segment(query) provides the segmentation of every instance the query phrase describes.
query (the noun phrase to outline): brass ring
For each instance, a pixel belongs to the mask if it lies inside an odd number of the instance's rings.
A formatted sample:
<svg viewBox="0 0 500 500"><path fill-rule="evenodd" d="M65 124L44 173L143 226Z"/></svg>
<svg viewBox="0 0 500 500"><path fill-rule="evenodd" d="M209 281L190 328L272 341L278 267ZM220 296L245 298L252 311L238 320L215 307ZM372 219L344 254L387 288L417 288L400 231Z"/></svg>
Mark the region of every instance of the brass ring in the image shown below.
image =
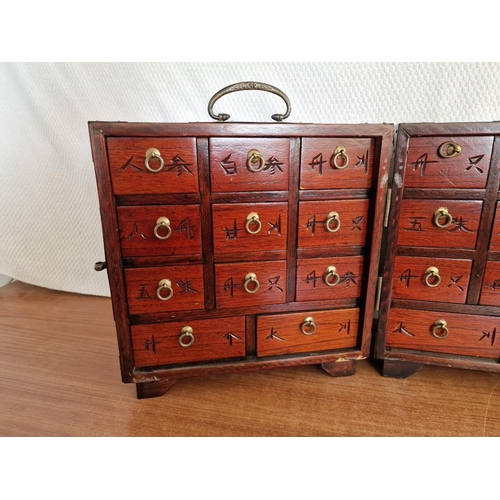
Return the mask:
<svg viewBox="0 0 500 500"><path fill-rule="evenodd" d="M450 141L444 143L439 146L438 151L439 156L443 157L444 158L452 158L457 156L461 153L462 149L460 145L456 143Z"/></svg>
<svg viewBox="0 0 500 500"><path fill-rule="evenodd" d="M337 274L336 270L337 271L335 266L329 266L325 271L324 280L325 284L331 287L332 287L336 286L339 282L341 277ZM329 279L333 277L333 282Z"/></svg>
<svg viewBox="0 0 500 500"><path fill-rule="evenodd" d="M334 154L331 159L331 166L337 169L344 169L348 166L349 162L349 158L347 154L346 153L346 148L342 146L340 146L335 149ZM338 164L338 159L340 158L344 159L343 160L343 164L341 165Z"/></svg>
<svg viewBox="0 0 500 500"><path fill-rule="evenodd" d="M171 235L172 234L172 230L170 226L170 222L168 218L164 217L160 217L156 222L156 226L154 228L154 234L157 239L164 240L168 239ZM166 229L167 231L166 235L160 235L159 232L160 229Z"/></svg>
<svg viewBox="0 0 500 500"><path fill-rule="evenodd" d="M262 228L262 224L259 219L259 215L254 212L252 212L248 214L247 219L245 226L246 231L250 234L254 235L260 232L261 228ZM253 224L257 224L257 229L253 230L249 227Z"/></svg>
<svg viewBox="0 0 500 500"><path fill-rule="evenodd" d="M442 228L447 228L452 223L453 219L452 215L450 214L446 208L442 207L441 207L437 209L434 215L434 222L437 227ZM446 218L444 224L441 224L439 220L442 218Z"/></svg>
<svg viewBox="0 0 500 500"><path fill-rule="evenodd" d="M304 321L301 325L300 327L301 331L303 334L308 336L314 334L316 330L316 325L314 321L313 317L306 317Z"/></svg>
<svg viewBox="0 0 500 500"><path fill-rule="evenodd" d="M151 148L146 151L145 166L147 170L153 173L157 173L161 171L163 169L164 165L164 161L161 155L159 150L155 148ZM158 169L154 169L150 166L149 161L153 158L154 158L158 159L160 163Z"/></svg>
<svg viewBox="0 0 500 500"><path fill-rule="evenodd" d="M255 273L249 273L245 276L244 287L244 288L246 292L251 294L255 293L259 290L260 286L260 284ZM250 284L253 284L253 288L251 290L249 287Z"/></svg>
<svg viewBox="0 0 500 500"><path fill-rule="evenodd" d="M263 170L265 166L265 161L263 157L259 152L258 150L251 150L248 152L247 159L247 165L248 169L252 172L259 172ZM257 169L252 166L256 163L258 164Z"/></svg>
<svg viewBox="0 0 500 500"><path fill-rule="evenodd" d="M425 272L425 279L424 277L425 284L429 287L433 288L439 286L441 282L441 278L439 274L439 269L435 267L429 267ZM428 281L431 280L433 281Z"/></svg>
<svg viewBox="0 0 500 500"><path fill-rule="evenodd" d="M432 334L435 338L442 339L446 338L449 334L449 330L447 326L447 322L442 319L438 319L435 323L432 328ZM441 334L437 334L438 330L444 332Z"/></svg>
<svg viewBox="0 0 500 500"><path fill-rule="evenodd" d="M163 301L167 301L171 299L174 293L174 292L171 285L171 281L168 279L162 279L158 284L157 292L156 293L158 298ZM162 295L162 290L168 290L168 295L166 296Z"/></svg>
<svg viewBox="0 0 500 500"><path fill-rule="evenodd" d="M332 233L337 232L340 228L341 224L339 216L340 215L336 212L330 212L327 216L327 218L325 222L325 226L327 231ZM332 229L331 224L334 221L335 225Z"/></svg>
<svg viewBox="0 0 500 500"><path fill-rule="evenodd" d="M180 337L178 339L180 346L186 348L190 346L194 343L194 334L193 330L190 326L186 326L182 328ZM188 338L189 340L186 344L182 341L185 339Z"/></svg>

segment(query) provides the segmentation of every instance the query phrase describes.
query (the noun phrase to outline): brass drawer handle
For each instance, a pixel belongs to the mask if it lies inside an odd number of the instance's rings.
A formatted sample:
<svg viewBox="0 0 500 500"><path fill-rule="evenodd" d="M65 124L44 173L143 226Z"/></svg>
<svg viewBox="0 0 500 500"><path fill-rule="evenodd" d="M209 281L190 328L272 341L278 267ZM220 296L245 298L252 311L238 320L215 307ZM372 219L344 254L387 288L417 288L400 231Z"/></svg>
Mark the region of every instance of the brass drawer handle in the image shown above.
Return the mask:
<svg viewBox="0 0 500 500"><path fill-rule="evenodd" d="M436 210L436 211L434 215L434 222L437 227L442 228L447 228L452 223L453 219L452 215L448 212L447 208L441 207ZM444 223L441 223L440 220L443 219L444 217Z"/></svg>
<svg viewBox="0 0 500 500"><path fill-rule="evenodd" d="M255 273L249 273L245 276L244 287L244 288L246 292L251 294L255 293L259 290L260 286L260 284Z"/></svg>
<svg viewBox="0 0 500 500"><path fill-rule="evenodd" d="M456 143L450 141L444 143L440 145L438 149L438 153L441 157L446 158L452 158L457 156L461 153L462 149L460 145Z"/></svg>
<svg viewBox="0 0 500 500"><path fill-rule="evenodd" d="M434 324L432 328L432 334L435 338L442 339L446 338L448 336L449 332L446 321L442 319L438 319ZM443 333L438 333L438 332L442 332Z"/></svg>
<svg viewBox="0 0 500 500"><path fill-rule="evenodd" d="M182 347L186 348L191 346L194 342L194 332L191 326L186 326L181 329L181 334L178 340L181 347ZM187 338L187 343L186 341Z"/></svg>
<svg viewBox="0 0 500 500"><path fill-rule="evenodd" d="M336 267L334 266L328 266L325 272L324 279L325 284L331 287L332 287L336 286L339 282L340 281L340 277L337 273Z"/></svg>
<svg viewBox="0 0 500 500"><path fill-rule="evenodd" d="M252 172L259 172L263 170L265 166L265 161L263 157L258 150L254 150L249 151L247 155L247 165L248 169ZM255 163L257 166L254 167Z"/></svg>
<svg viewBox="0 0 500 500"><path fill-rule="evenodd" d="M170 226L170 222L168 218L164 217L160 217L156 222L156 226L154 228L154 234L157 239L164 240L168 239L171 235L172 234L172 230ZM159 231L166 229L166 234L162 235L161 235Z"/></svg>
<svg viewBox="0 0 500 500"><path fill-rule="evenodd" d="M429 287L433 288L439 286L441 282L441 278L439 273L439 269L435 267L429 267L425 272L425 279L424 277L425 284Z"/></svg>
<svg viewBox="0 0 500 500"><path fill-rule="evenodd" d="M306 317L300 328L303 334L308 336L314 334L316 330L316 325L313 317Z"/></svg>
<svg viewBox="0 0 500 500"><path fill-rule="evenodd" d="M247 219L245 226L246 231L250 234L254 235L260 232L261 228L262 228L262 224L259 219L259 215L254 212L252 212L248 214ZM256 226L255 229L251 229L252 224Z"/></svg>
<svg viewBox="0 0 500 500"><path fill-rule="evenodd" d="M146 151L145 166L147 170L153 173L157 173L161 171L163 169L164 165L164 161L159 150L155 148L151 148ZM150 162L151 159L155 159L159 160L159 168L155 169L151 167Z"/></svg>
<svg viewBox="0 0 500 500"><path fill-rule="evenodd" d="M331 164L333 168L340 169L344 169L348 166L349 162L349 157L346 152L346 148L342 146L338 146L334 151L334 154L331 159ZM342 165L338 163L339 159L343 160L342 161Z"/></svg>
<svg viewBox="0 0 500 500"><path fill-rule="evenodd" d="M171 281L168 279L162 279L158 284L157 292L156 293L158 298L163 301L167 301L171 299L174 293L171 285ZM164 291L166 290L168 291L168 295L163 295L163 291Z"/></svg>
<svg viewBox="0 0 500 500"><path fill-rule="evenodd" d="M330 212L327 216L327 218L325 222L325 226L327 231L332 233L337 232L340 228L341 224L339 216L340 215L336 212ZM332 228L332 224L334 224L333 226Z"/></svg>

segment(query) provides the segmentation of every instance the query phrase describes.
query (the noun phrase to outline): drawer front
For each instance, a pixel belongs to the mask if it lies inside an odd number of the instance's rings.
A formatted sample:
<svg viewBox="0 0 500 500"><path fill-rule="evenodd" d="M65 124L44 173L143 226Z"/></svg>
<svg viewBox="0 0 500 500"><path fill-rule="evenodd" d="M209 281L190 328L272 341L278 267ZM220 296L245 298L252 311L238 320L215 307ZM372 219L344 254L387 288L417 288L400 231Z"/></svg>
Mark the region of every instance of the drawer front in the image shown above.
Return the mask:
<svg viewBox="0 0 500 500"><path fill-rule="evenodd" d="M302 143L300 190L367 188L371 187L375 153L374 140L366 139L320 138L303 138Z"/></svg>
<svg viewBox="0 0 500 500"><path fill-rule="evenodd" d="M200 210L198 205L176 205L160 206L122 207L117 207L118 222L121 238L122 253L124 257L147 256L197 255L201 254L201 239Z"/></svg>
<svg viewBox="0 0 500 500"><path fill-rule="evenodd" d="M194 193L198 193L198 174L195 138L109 138L107 142L109 159L109 164L114 195L140 194ZM147 154L148 150L155 148L161 159L155 155ZM146 163L152 171L148 170Z"/></svg>
<svg viewBox="0 0 500 500"><path fill-rule="evenodd" d="M230 317L207 320L197 320L149 325L139 325L131 327L132 340L136 367L141 367L172 364L243 358L245 354L245 317Z"/></svg>
<svg viewBox="0 0 500 500"><path fill-rule="evenodd" d="M348 309L287 314L265 315L257 317L257 353L259 357L331 350L356 347L357 341L359 309Z"/></svg>
<svg viewBox="0 0 500 500"><path fill-rule="evenodd" d="M411 200L407 199L402 201L400 214L398 238L397 245L406 246L450 248L475 248L482 207L482 201L428 200Z"/></svg>
<svg viewBox="0 0 500 500"><path fill-rule="evenodd" d="M366 244L366 238L368 221L369 199L355 200L308 201L299 203L299 213L298 244L299 248L311 247L352 246L362 246Z"/></svg>
<svg viewBox="0 0 500 500"><path fill-rule="evenodd" d="M500 262L490 262L492 261L486 263L486 265L481 292L479 304L481 305L500 306Z"/></svg>
<svg viewBox="0 0 500 500"><path fill-rule="evenodd" d="M214 232L214 254L225 254L266 250L285 250L287 241L287 223L288 203L250 203L248 204L214 204L212 208Z"/></svg>
<svg viewBox="0 0 500 500"><path fill-rule="evenodd" d="M212 192L270 191L288 191L290 145L288 139L260 138L212 138L209 143ZM248 154L255 150L255 154Z"/></svg>
<svg viewBox="0 0 500 500"><path fill-rule="evenodd" d="M392 293L392 299L403 299L420 300L453 303L465 303L467 297L472 261L463 259L447 259L430 257L415 257L397 256L395 260Z"/></svg>
<svg viewBox="0 0 500 500"><path fill-rule="evenodd" d="M496 317L455 314L443 312L401 309L393 308L390 313L387 334L387 347L461 355L495 358L500 357L500 318ZM446 322L443 328L442 319Z"/></svg>
<svg viewBox="0 0 500 500"><path fill-rule="evenodd" d="M130 314L139 314L204 309L203 276L202 265L181 265L177 266L171 266L147 268L137 268L125 269L125 278L129 309Z"/></svg>
<svg viewBox="0 0 500 500"><path fill-rule="evenodd" d="M296 301L330 300L339 299L357 298L361 296L361 292L363 285L363 266L364 260L363 256L356 256L352 257L337 257L313 259L299 259L297 264Z"/></svg>
<svg viewBox="0 0 500 500"><path fill-rule="evenodd" d="M490 241L489 250L494 251L500 251L500 203L497 202L496 207L495 213L495 217L492 231Z"/></svg>
<svg viewBox="0 0 500 500"><path fill-rule="evenodd" d="M216 285L216 308L234 308L267 304L278 304L285 303L286 291L286 261L265 261L261 262L250 262L215 265Z"/></svg>
<svg viewBox="0 0 500 500"><path fill-rule="evenodd" d="M409 142L405 184L406 188L447 188L451 189L462 188L485 188L489 170L493 141L493 137L441 137L412 137ZM453 151L460 149L460 153L454 157Z"/></svg>

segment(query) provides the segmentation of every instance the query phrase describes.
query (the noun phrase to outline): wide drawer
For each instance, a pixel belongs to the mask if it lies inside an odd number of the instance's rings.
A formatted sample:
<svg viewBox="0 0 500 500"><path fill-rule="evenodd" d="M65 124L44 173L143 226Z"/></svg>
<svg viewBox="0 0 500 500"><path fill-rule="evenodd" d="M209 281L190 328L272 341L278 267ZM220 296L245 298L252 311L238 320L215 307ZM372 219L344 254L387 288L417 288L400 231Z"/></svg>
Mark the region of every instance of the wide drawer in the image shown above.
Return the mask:
<svg viewBox="0 0 500 500"><path fill-rule="evenodd" d="M460 355L465 355L489 358L498 358L500 354L500 338L497 339L497 331L500 335L500 318L491 316L481 316L421 310L393 308L390 313L387 331L387 338L386 345L391 348L397 348Z"/></svg>
<svg viewBox="0 0 500 500"><path fill-rule="evenodd" d="M467 297L472 261L463 259L449 259L430 257L417 257L397 256L395 260L392 293L392 299L407 299L453 303L465 303Z"/></svg>
<svg viewBox="0 0 500 500"><path fill-rule="evenodd" d="M199 205L160 205L156 206L141 206L119 207L117 209L122 251L123 257L146 256L161 256L201 255L201 236L200 213Z"/></svg>
<svg viewBox="0 0 500 500"><path fill-rule="evenodd" d="M208 320L191 320L183 322L178 321L169 323L131 326L131 330L135 364L136 367L142 367L162 365L242 358L245 356L245 317L228 317Z"/></svg>
<svg viewBox="0 0 500 500"><path fill-rule="evenodd" d="M482 201L432 200L416 200L406 199L402 201L398 229L398 236L397 245L406 246L450 248L475 248L482 207Z"/></svg>
<svg viewBox="0 0 500 500"><path fill-rule="evenodd" d="M196 264L194 265L176 265L160 267L125 269L125 278L129 310L129 314L139 314L204 309L204 293L203 270L202 265Z"/></svg>
<svg viewBox="0 0 500 500"><path fill-rule="evenodd" d="M481 305L500 306L500 262L493 262L491 261L486 263L485 273L484 275L479 304Z"/></svg>
<svg viewBox="0 0 500 500"><path fill-rule="evenodd" d="M296 301L330 300L339 299L357 298L361 296L361 291L363 288L363 272L364 256L354 256L352 257L339 257L308 259L299 259L297 263L296 296Z"/></svg>
<svg viewBox="0 0 500 500"><path fill-rule="evenodd" d="M375 150L375 144L373 139L329 138L304 138L302 142L300 190L371 188Z"/></svg>
<svg viewBox="0 0 500 500"><path fill-rule="evenodd" d="M410 188L447 188L451 189L464 188L485 188L490 166L493 138L489 136L483 136L469 137L465 136L451 137L440 136L442 137L413 137L409 139L407 166L405 177L405 187Z"/></svg>
<svg viewBox="0 0 500 500"><path fill-rule="evenodd" d="M118 195L184 193L198 193L198 171L197 164L196 143L194 138L156 138L108 138L107 142L109 161L113 192Z"/></svg>
<svg viewBox="0 0 500 500"><path fill-rule="evenodd" d="M357 341L359 309L353 308L335 310L285 314L262 315L257 318L257 355L260 357L308 352L315 352L356 347Z"/></svg>

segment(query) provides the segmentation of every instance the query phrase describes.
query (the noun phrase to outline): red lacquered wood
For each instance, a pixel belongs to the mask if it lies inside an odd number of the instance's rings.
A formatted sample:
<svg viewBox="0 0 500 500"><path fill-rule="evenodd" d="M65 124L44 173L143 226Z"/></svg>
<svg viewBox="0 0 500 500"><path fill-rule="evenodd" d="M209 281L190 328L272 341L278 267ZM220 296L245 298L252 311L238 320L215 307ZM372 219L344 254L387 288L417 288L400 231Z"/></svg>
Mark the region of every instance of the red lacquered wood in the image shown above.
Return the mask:
<svg viewBox="0 0 500 500"><path fill-rule="evenodd" d="M479 303L481 305L495 306L500 307L500 262L487 262L482 285Z"/></svg>
<svg viewBox="0 0 500 500"><path fill-rule="evenodd" d="M497 202L495 210L493 227L491 233L489 248L490 251L500 251L500 203Z"/></svg>

